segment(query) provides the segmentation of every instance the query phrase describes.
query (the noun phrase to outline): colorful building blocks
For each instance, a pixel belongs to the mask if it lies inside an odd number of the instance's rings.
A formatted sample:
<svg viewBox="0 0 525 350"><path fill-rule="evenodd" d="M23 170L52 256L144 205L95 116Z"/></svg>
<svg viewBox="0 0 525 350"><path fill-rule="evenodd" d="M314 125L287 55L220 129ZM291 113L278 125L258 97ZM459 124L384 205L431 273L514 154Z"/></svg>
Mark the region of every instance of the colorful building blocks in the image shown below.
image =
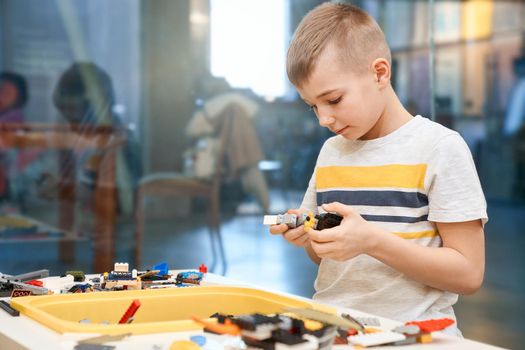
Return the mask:
<svg viewBox="0 0 525 350"><path fill-rule="evenodd" d="M204 326L204 330L220 334L240 335L241 338L248 347L263 349L300 349L304 350L323 349L330 349L337 333L337 326L316 320L307 319L289 314L283 314L269 315L255 314L236 316L219 315L215 315L217 318L217 323L208 322L198 318L193 318L195 321Z"/></svg>
<svg viewBox="0 0 525 350"><path fill-rule="evenodd" d="M202 272L192 271L185 271L177 274L176 281L178 283L201 284L199 283L201 282L203 277L203 273Z"/></svg>
<svg viewBox="0 0 525 350"><path fill-rule="evenodd" d="M291 214L265 215L263 219L263 225L271 225L286 224L288 227L293 228L303 225L307 228L312 228L317 230L321 230L337 226L341 223L342 219L340 215L333 213L323 213L314 216L312 213L298 215Z"/></svg>

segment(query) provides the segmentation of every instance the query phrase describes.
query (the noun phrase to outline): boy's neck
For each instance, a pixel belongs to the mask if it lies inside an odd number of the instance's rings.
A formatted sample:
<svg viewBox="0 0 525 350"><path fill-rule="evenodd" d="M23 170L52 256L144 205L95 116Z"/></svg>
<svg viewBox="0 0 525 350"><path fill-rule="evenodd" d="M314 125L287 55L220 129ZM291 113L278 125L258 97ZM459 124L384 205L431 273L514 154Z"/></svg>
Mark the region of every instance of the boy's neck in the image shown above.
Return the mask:
<svg viewBox="0 0 525 350"><path fill-rule="evenodd" d="M396 130L411 120L413 117L404 107L399 100L395 92L390 85L385 91L385 106L382 113L377 122L371 130L359 139L364 140L369 140L385 136Z"/></svg>

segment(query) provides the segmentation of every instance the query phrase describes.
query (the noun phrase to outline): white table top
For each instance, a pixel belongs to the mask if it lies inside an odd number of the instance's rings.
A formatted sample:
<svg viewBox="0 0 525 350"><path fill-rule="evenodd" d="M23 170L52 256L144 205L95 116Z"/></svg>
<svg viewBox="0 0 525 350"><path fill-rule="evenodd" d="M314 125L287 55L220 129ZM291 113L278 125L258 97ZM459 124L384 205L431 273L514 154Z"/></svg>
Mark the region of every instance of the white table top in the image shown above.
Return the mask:
<svg viewBox="0 0 525 350"><path fill-rule="evenodd" d="M44 349L71 350L77 345L77 341L93 337L97 334L67 333L61 334L54 331L22 314L18 317L13 317L0 309L0 350L20 350L31 349L40 350ZM189 336L204 333L196 331L194 332L160 333L156 334L134 335L117 342L104 343L107 345L113 345L119 350L123 349L130 350L169 350L173 342L177 340L187 340ZM452 349L462 350L479 349L484 350L501 348L469 340L446 335L435 331L432 343L424 344L414 344L406 346L383 346L379 349L409 349L413 350ZM207 342L201 349L209 350L223 349L225 345L234 344L236 339L205 333ZM202 284L213 285L240 285L254 288L265 289L260 287L251 285L213 274L206 274ZM390 329L400 324L399 322L378 317L381 323L381 328ZM356 310L344 309L338 310L359 317L363 316L376 317ZM333 350L354 349L352 345L334 345ZM280 294L291 296L285 293L276 292Z"/></svg>

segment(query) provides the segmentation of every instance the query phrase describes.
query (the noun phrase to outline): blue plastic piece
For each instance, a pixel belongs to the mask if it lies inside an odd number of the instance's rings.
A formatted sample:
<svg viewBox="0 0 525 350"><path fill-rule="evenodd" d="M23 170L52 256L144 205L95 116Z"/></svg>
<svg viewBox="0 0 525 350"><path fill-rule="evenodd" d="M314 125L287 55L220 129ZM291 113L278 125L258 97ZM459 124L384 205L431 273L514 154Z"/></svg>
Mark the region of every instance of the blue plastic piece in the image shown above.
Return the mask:
<svg viewBox="0 0 525 350"><path fill-rule="evenodd" d="M168 264L164 262L162 262L153 266L152 270L159 270L161 271L157 274L160 275L167 275L168 273Z"/></svg>
<svg viewBox="0 0 525 350"><path fill-rule="evenodd" d="M190 341L191 341L198 345L199 346L204 346L206 343L206 337L201 335L190 336Z"/></svg>

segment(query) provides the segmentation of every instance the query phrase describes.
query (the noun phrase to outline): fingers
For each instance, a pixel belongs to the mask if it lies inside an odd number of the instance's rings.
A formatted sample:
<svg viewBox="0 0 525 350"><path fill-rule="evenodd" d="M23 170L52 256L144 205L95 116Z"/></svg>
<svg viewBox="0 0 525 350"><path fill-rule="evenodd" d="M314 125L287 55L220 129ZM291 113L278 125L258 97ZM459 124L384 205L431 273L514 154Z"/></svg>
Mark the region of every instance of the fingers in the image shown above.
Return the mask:
<svg viewBox="0 0 525 350"><path fill-rule="evenodd" d="M343 204L339 202L333 202L331 203L323 204L322 207L325 211L330 212L335 212L342 216L347 216L353 213L354 213L353 209L348 205Z"/></svg>
<svg viewBox="0 0 525 350"><path fill-rule="evenodd" d="M311 241L310 243L313 249L317 256L321 258L330 258L336 260L337 260L337 251L338 253L336 242L322 243Z"/></svg>
<svg viewBox="0 0 525 350"><path fill-rule="evenodd" d="M301 227L289 230L283 234L283 237L288 241L293 244L297 246L304 246L308 243L309 239L309 238L308 234L304 231L302 225Z"/></svg>
<svg viewBox="0 0 525 350"><path fill-rule="evenodd" d="M269 230L271 234L282 234L286 232L289 228L286 224L281 224L279 225L274 225L270 226Z"/></svg>
<svg viewBox="0 0 525 350"><path fill-rule="evenodd" d="M336 240L336 236L338 229L339 228L329 228L331 229L326 229L322 230L322 232L317 230L311 229L307 230L307 233L311 241L322 243L332 242Z"/></svg>

